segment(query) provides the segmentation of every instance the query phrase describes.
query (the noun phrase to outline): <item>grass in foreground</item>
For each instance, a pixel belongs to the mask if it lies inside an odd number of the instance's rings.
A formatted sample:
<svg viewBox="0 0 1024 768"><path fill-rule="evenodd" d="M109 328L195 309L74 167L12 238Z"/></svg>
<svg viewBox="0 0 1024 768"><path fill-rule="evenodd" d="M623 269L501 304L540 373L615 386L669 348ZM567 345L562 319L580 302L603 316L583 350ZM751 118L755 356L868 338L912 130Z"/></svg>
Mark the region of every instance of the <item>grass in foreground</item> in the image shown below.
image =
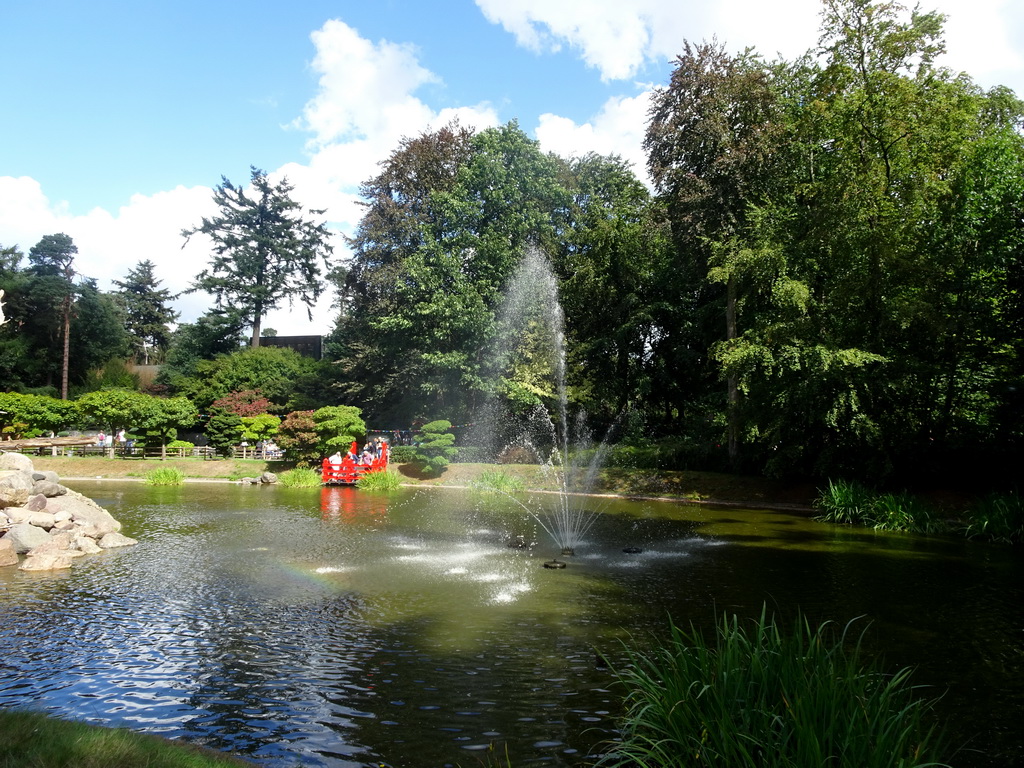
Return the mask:
<svg viewBox="0 0 1024 768"><path fill-rule="evenodd" d="M41 713L17 709L0 709L0 768L70 768L212 768L238 768L254 764L229 755L151 735L141 734L123 729L113 729L58 719Z"/></svg>
<svg viewBox="0 0 1024 768"><path fill-rule="evenodd" d="M160 467L146 473L145 480L148 485L161 486L173 486L184 484L185 475L180 469L173 467Z"/></svg>
<svg viewBox="0 0 1024 768"><path fill-rule="evenodd" d="M902 768L941 766L944 747L934 726L926 723L935 702L922 700L908 681L910 669L884 675L877 663L866 662L860 654L860 637L850 637L850 624L841 632L829 622L815 629L800 618L791 633L783 633L763 609L759 620L742 626L736 617L723 617L712 642L706 642L694 628L687 632L672 625L669 642L648 655L628 648L627 664L618 674L627 707L621 741L597 765L723 768L792 768L827 765L836 768Z"/></svg>

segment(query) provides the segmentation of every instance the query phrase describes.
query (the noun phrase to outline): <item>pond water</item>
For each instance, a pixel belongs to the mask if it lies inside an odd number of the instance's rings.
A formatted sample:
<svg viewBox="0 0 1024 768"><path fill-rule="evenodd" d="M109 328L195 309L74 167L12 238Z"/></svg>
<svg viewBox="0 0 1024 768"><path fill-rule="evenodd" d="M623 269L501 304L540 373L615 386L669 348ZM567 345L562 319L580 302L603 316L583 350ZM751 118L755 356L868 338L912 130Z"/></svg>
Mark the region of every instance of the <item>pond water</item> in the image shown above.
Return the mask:
<svg viewBox="0 0 1024 768"><path fill-rule="evenodd" d="M848 529L816 523L802 513L716 508L664 502L593 500L600 516L564 570L541 567L557 553L522 507L452 489L407 489L386 497L345 488L301 489L210 484L157 489L131 482L83 481L68 483L108 508L140 545L80 559L70 571L40 574L0 568L0 706L30 705L59 715L184 739L241 754L266 766L474 766L507 754L514 765L582 766L590 763L614 734L621 696L600 656L621 660L623 640L646 646L665 633L668 621L709 627L724 612L755 618L764 603L788 624L798 608L814 621L862 619L869 653L882 653L891 669L914 666L914 681L944 695L938 712L957 743L968 743L956 766L1005 766L1024 764L1024 562L1015 548ZM527 550L507 546L517 535L538 543Z"/></svg>

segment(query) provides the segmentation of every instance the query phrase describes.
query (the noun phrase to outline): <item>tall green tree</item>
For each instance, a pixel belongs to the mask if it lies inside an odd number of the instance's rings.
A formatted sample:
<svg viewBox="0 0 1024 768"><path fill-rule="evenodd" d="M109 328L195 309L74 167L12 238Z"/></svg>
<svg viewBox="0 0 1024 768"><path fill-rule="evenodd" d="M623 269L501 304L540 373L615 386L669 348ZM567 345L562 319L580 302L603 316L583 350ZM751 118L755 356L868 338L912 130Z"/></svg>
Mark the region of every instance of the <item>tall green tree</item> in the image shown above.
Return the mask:
<svg viewBox="0 0 1024 768"><path fill-rule="evenodd" d="M674 292L663 305L669 314L664 320L665 327L673 329L671 347L661 350L684 372L685 398L692 402L704 397L717 373L705 351L719 338L736 338L736 284L730 274L724 287L706 279L714 251L732 247L745 229L750 208L766 199L774 178L770 170L778 141L777 99L769 68L752 51L730 56L718 42L694 46L686 43L673 71L669 85L654 94L645 142L649 170L671 218L676 257L665 282ZM731 464L738 466L740 437L738 380L730 372L727 379L727 443Z"/></svg>
<svg viewBox="0 0 1024 768"><path fill-rule="evenodd" d="M494 337L494 314L510 276L527 246L552 247L566 216L569 198L559 178L559 162L541 151L514 122L470 137L452 129L436 139L422 138L401 148L392 161L432 169L423 179L424 186L409 190L397 211L386 193L390 186L383 177L366 186L375 193L354 244L356 253L350 276L350 303L346 305L336 338L346 338L340 366L349 376L348 397L366 404L373 418L408 422L428 411L452 413L461 420L474 410L488 390L482 373L488 344ZM396 352L359 387L356 374L379 342ZM402 224L393 229L380 226L390 216L397 216ZM372 401L374 387L387 392L387 400ZM437 147L451 147L453 154L446 158ZM387 377L402 377L394 384Z"/></svg>
<svg viewBox="0 0 1024 768"><path fill-rule="evenodd" d="M47 284L45 289L52 297L54 305L50 307L39 307L37 311L54 313L59 319L59 335L62 341L62 360L60 380L61 399L68 399L68 385L70 350L70 327L74 301L74 258L78 251L77 247L70 236L61 233L45 236L30 249L29 256L32 271L36 277Z"/></svg>
<svg viewBox="0 0 1024 768"><path fill-rule="evenodd" d="M235 186L225 176L214 192L214 200L219 210L218 216L203 219L199 226L181 231L186 242L197 233L207 236L212 243L213 255L208 267L197 276L189 291L205 291L213 296L218 307L231 307L252 330L251 346L258 347L263 316L286 301L290 307L296 299L305 305L310 318L312 308L322 292L321 274L333 249L327 227L308 218L322 216L323 210L310 210L307 214L291 196L294 187L285 179L272 185L265 172L254 167L251 171L251 191Z"/></svg>
<svg viewBox="0 0 1024 768"><path fill-rule="evenodd" d="M170 327L179 317L179 313L168 306L173 297L168 289L159 287L161 282L154 275L155 266L152 261L145 259L140 261L135 268L130 270L123 281L116 280L112 281L121 291L114 296L125 313L125 325L132 339L137 358L144 365L148 365L152 356L154 360L161 361L169 345L171 332Z"/></svg>

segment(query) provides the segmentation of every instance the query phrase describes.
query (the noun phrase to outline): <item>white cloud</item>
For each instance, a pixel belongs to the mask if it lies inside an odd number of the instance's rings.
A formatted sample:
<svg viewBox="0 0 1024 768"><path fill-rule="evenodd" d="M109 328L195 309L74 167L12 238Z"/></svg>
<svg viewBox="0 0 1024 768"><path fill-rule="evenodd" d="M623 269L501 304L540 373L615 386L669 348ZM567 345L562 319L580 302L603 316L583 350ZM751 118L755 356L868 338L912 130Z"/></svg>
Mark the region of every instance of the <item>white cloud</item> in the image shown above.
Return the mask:
<svg viewBox="0 0 1024 768"><path fill-rule="evenodd" d="M203 216L212 213L211 190L205 187L179 188L150 196L136 195L114 215L98 207L84 215L71 216L63 203L51 203L42 192L39 183L29 178L0 177L0 231L25 254L46 234L64 233L70 236L78 249L74 266L79 275L96 279L100 290L112 290L114 279L123 279L141 260L150 259L156 266L154 271L162 286L175 293L187 288L192 279L205 265L208 254L200 244L192 243L183 248L181 230L198 224ZM201 295L193 295L176 302L176 308L182 311L183 320L192 320L205 310L209 300Z"/></svg>
<svg viewBox="0 0 1024 768"><path fill-rule="evenodd" d="M614 97L606 102L599 113L590 121L579 125L567 118L548 113L541 116L536 135L543 149L564 157L581 156L589 152L605 155L616 154L631 163L634 171L641 180L647 180L646 159L642 146L651 91L648 89L634 97Z"/></svg>
<svg viewBox="0 0 1024 768"><path fill-rule="evenodd" d="M475 0L488 22L501 25L524 47L537 52L559 51L564 43L574 50L587 65L597 70L604 81L631 79L649 62L670 60L681 52L684 41L695 43L716 38L732 53L751 46L770 59L780 54L788 60L817 47L822 3L817 0L720 0L714 4L689 0L560 0ZM948 15L945 31L948 53L941 63L969 74L986 87L1001 82L1024 96L1024 12L1018 0L932 0L921 4L923 10L937 10Z"/></svg>
<svg viewBox="0 0 1024 768"><path fill-rule="evenodd" d="M374 45L341 21L332 20L310 35L317 52L311 66L319 75L318 90L293 126L312 132L307 163L292 162L268 173L274 182L285 175L295 187L294 198L307 208L322 209L332 230L351 234L361 217L359 185L377 173L379 163L398 146L399 140L445 124L457 117L465 127L481 128L498 124L497 113L487 104L434 110L413 94L424 85L438 83L438 78L418 63L414 47L382 41ZM69 216L66 205L49 201L37 181L28 177L0 177L0 232L4 233L3 245L18 244L25 253L44 235L65 231L80 249L75 261L80 274L97 278L101 290L111 290L113 279L122 279L141 259L151 259L163 287L175 293L185 290L209 261L208 245L198 235L184 248L180 230L197 226L204 215L215 214L210 187L179 188L150 196L136 195L115 213L97 208L82 216ZM283 335L325 332L333 326L332 296L327 295L316 306L312 323L301 305L272 312L263 322ZM175 303L184 323L193 321L211 305L211 298L202 293L183 296ZM346 256L342 238L335 238L335 260Z"/></svg>

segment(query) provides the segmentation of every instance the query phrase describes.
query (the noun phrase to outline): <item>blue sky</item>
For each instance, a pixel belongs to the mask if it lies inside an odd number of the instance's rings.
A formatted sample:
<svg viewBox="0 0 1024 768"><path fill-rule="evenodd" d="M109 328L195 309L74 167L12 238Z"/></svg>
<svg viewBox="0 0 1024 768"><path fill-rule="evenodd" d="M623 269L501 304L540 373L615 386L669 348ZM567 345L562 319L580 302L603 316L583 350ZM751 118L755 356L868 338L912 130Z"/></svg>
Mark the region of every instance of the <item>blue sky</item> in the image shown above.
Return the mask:
<svg viewBox="0 0 1024 768"><path fill-rule="evenodd" d="M685 41L717 38L733 51L750 45L767 55L795 56L817 43L818 0L718 0L460 0L300 1L295 3L233 0L152 2L0 1L0 85L5 113L0 125L0 243L27 250L45 234L67 232L79 246L78 269L107 287L145 257L154 261L165 287L181 291L205 264L209 253L196 241L183 250L179 232L210 213L210 191L223 175L237 183L247 180L250 164L291 179L303 204L326 209L331 227L349 233L358 221L358 186L403 138L442 125L454 116L478 128L515 120L546 149L563 155L588 151L620 154L641 166L646 93L667 81L671 60ZM948 67L969 72L980 85L1006 84L1024 96L1024 4L1016 0L935 0L921 5L947 13ZM266 323L284 333L311 333L328 327L332 312L325 301L310 324L303 312L279 312ZM178 302L186 322L204 309L205 297L194 294Z"/></svg>

